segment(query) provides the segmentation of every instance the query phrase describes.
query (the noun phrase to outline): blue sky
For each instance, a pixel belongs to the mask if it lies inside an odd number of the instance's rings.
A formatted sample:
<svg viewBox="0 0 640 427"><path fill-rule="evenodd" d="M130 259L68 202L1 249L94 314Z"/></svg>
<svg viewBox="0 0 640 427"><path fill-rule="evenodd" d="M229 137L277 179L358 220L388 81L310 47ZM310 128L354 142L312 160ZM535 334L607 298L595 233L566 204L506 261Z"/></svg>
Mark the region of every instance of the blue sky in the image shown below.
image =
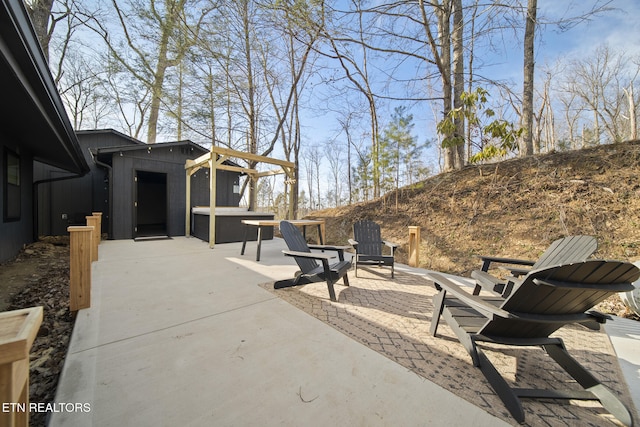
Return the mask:
<svg viewBox="0 0 640 427"><path fill-rule="evenodd" d="M612 10L593 17L563 32L558 25L548 23L572 16L578 16L589 10L589 6L593 5L593 0L538 0L538 18L547 24L537 29L538 33L536 40L536 65L538 69L546 63L550 64L561 58L587 56L602 44L608 44L613 48L623 50L631 55L640 53L640 0L612 0L608 5ZM522 62L523 58L521 40L521 36L517 39L513 39L505 55L495 58L496 63L495 72L500 73L518 83L522 80ZM504 72L510 68L512 72Z"/></svg>
<svg viewBox="0 0 640 427"><path fill-rule="evenodd" d="M598 47L606 43L612 48L626 52L630 55L640 55L640 0L612 0L607 5L611 10L593 17L562 32L558 25L550 24L539 26L536 41L536 70L540 71L546 64L552 64L560 58L576 58L588 56ZM502 42L503 51L497 54L477 52L479 59L486 64L492 64L479 71L484 75L493 79L503 79L510 82L515 91L521 92L523 62L522 41L523 29L518 31L518 36L514 37L513 31L506 32ZM587 12L594 2L593 0L538 0L538 18L545 23L556 22L569 17L579 16ZM435 137L435 123L433 110L424 111L428 104L424 103L412 109L416 126L415 133L419 140L423 141ZM327 116L319 120L322 124L319 128L313 127L313 131L308 133L317 143L321 143L335 135L335 127L326 126ZM437 148L432 147L427 154L428 161L437 167ZM439 103L431 103L438 113L441 108ZM384 117L381 117L381 124L384 124Z"/></svg>

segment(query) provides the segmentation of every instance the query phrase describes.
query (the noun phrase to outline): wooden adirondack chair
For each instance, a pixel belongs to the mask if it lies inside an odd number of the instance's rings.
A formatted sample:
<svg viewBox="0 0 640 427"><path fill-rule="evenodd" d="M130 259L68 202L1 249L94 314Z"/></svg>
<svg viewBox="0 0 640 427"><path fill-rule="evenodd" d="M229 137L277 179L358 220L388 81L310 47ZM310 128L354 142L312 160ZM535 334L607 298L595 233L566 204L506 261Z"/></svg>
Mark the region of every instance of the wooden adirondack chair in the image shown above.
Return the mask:
<svg viewBox="0 0 640 427"><path fill-rule="evenodd" d="M342 278L344 285L349 286L347 273L352 263L344 258L344 250L350 246L308 245L299 229L287 221L280 221L280 231L289 249L282 252L286 255L294 258L300 269L296 274L294 279L278 281L273 285L275 289L322 281L326 281L331 300L336 302L336 296L333 284ZM338 262L330 262L336 256L328 255L324 251L337 252ZM311 252L311 249L321 250L324 252Z"/></svg>
<svg viewBox="0 0 640 427"><path fill-rule="evenodd" d="M482 289L491 291L500 294L505 297L510 294L514 286L519 283L518 277L536 269L586 260L596 252L598 246L595 238L591 236L577 235L559 239L553 242L537 261L487 256L480 256L483 262L481 270L475 270L472 274L472 278L476 279L476 286L474 290L474 295L478 295ZM511 272L512 277L506 280L496 278L487 273L492 263L509 264L503 267ZM527 265L531 268L516 267L512 265Z"/></svg>
<svg viewBox="0 0 640 427"><path fill-rule="evenodd" d="M434 310L430 331L435 337L440 319L444 318L470 355L474 365L479 368L515 419L522 424L525 415L519 398L597 400L612 414L625 425L632 425L631 415L617 397L568 354L561 339L548 336L564 325L572 323L605 322L605 316L587 312L595 305L614 293L627 291L633 288L632 283L640 277L640 270L630 262L591 260L583 262L545 268L531 271L509 297L505 299L498 296L483 297L472 295L441 274L435 273L427 275L440 291L434 298ZM487 342L511 346L539 346L583 387L585 391L563 390L545 390L512 388L483 353L478 343Z"/></svg>
<svg viewBox="0 0 640 427"><path fill-rule="evenodd" d="M383 240L381 236L380 226L376 222L365 220L356 222L353 226L354 239L349 239L349 242L356 252L354 266L355 264L355 274L357 278L358 264L385 266L391 266L391 277L394 278L394 253L398 245L387 241ZM382 250L383 245L390 248L390 255L383 255Z"/></svg>

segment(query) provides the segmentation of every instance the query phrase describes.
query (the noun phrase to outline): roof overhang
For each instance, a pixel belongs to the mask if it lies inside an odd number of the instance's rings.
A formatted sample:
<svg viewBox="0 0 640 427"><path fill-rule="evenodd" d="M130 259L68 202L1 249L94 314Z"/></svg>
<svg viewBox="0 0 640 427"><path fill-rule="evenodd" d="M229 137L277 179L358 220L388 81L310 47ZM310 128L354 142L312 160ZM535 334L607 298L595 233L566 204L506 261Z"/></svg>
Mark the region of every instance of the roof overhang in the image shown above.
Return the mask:
<svg viewBox="0 0 640 427"><path fill-rule="evenodd" d="M157 150L170 149L177 147L188 147L190 150L194 158L209 153L209 150L189 140L181 140L183 141L164 142L152 144L122 145L98 148L92 151L99 161L109 164L112 164L112 156L122 154L129 152L147 152L150 154ZM233 166L239 166L234 163L230 161L226 163Z"/></svg>
<svg viewBox="0 0 640 427"><path fill-rule="evenodd" d="M36 160L79 174L86 174L89 169L50 72L22 0L1 0L0 7L0 82L2 93L2 100L0 104L0 133L30 152Z"/></svg>

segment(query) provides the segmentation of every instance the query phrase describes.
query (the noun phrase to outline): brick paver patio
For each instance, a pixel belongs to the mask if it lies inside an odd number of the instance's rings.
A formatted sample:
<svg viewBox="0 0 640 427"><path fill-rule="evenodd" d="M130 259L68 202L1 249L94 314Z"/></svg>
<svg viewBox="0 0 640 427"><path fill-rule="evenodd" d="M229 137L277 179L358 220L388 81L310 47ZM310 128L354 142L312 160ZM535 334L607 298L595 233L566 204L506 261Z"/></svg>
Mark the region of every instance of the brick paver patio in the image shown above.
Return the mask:
<svg viewBox="0 0 640 427"><path fill-rule="evenodd" d="M410 271L396 271L396 279L391 279L387 269L359 269L359 278L349 272L351 287L336 285L338 302L330 302L325 282L290 288L274 290L271 282L260 285L286 301L428 380L433 382L507 422L518 425L495 394L478 369L474 368L466 351L443 321L438 338L431 336L428 331L433 309L431 301L437 290L423 277ZM579 326L561 328L555 335L562 337L571 354L607 386L615 392L638 419L609 338L604 332L595 332ZM505 351L494 351L490 346L482 346L495 366L508 380L516 382L518 387L581 388L539 348L501 348ZM572 402L524 400L527 425L536 426L580 425L587 426L617 425L611 416L596 402Z"/></svg>

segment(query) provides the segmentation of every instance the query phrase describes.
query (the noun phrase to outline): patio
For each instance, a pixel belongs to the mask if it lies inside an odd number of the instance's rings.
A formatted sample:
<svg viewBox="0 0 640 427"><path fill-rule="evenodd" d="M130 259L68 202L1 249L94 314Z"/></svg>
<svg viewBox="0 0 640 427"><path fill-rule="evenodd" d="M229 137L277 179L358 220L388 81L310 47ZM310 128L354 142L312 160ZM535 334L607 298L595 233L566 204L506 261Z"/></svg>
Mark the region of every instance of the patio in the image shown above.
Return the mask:
<svg viewBox="0 0 640 427"><path fill-rule="evenodd" d="M351 274L352 287L337 286L338 303L330 303L324 283L274 291L268 283L292 276L297 269L292 260L283 256L284 243L279 239L263 242L261 262L255 262L255 243L250 243L244 256L240 255L241 243L220 244L211 250L206 243L194 238L150 241L104 241L100 246L100 260L93 265L92 308L79 312L55 402L60 403L90 403L90 412L52 413L50 426L173 425L469 425L488 426L516 424L473 367L461 346L449 337L428 340L432 288L421 275L424 271L400 265L392 282L387 271L371 269L357 279ZM561 422L600 425L610 418L598 408L526 402L528 425ZM631 401L607 336L571 329L567 345L584 346L584 336L595 340L597 357L592 362L592 352L582 354L592 363L602 367L593 373L610 381L609 387L620 392L626 404ZM633 329L610 333L616 348L632 353L638 348ZM638 375L638 360L618 354L625 362L625 372ZM515 366L518 376L528 357ZM414 349L404 348L408 341Z"/></svg>

